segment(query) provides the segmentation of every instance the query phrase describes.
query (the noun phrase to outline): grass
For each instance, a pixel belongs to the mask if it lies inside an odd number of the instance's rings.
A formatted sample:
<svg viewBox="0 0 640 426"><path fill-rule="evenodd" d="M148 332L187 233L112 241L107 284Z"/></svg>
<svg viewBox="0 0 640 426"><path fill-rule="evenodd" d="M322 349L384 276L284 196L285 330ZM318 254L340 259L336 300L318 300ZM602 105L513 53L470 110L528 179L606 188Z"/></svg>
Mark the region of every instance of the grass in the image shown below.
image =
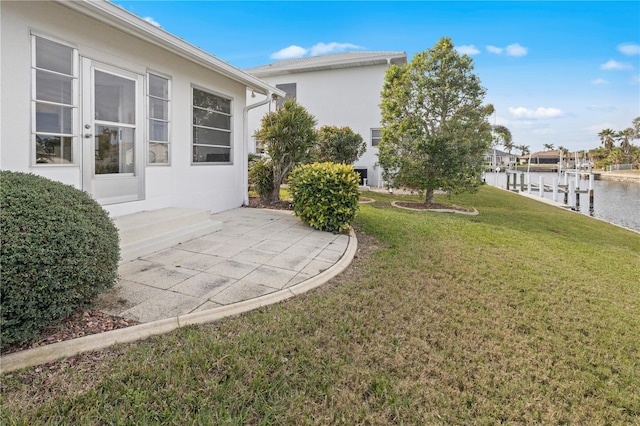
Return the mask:
<svg viewBox="0 0 640 426"><path fill-rule="evenodd" d="M602 424L640 424L640 236L596 220L486 186L478 194L436 200L479 209L480 216L405 211L389 206L392 199L412 200L416 197L368 193L377 202L362 206L356 223L361 248L352 266L338 278L310 294L209 325L195 326L132 344L2 376L1 424L486 424L507 423Z"/></svg>

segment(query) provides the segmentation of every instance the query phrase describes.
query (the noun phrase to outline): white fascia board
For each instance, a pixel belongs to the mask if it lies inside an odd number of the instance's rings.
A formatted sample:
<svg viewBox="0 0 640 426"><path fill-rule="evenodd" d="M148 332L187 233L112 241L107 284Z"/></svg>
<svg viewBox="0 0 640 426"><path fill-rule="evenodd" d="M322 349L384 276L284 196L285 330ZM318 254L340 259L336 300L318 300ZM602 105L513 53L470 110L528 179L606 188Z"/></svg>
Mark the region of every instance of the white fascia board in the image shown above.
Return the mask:
<svg viewBox="0 0 640 426"><path fill-rule="evenodd" d="M155 45L236 81L259 93L267 95L271 93L284 98L286 93L243 71L227 63L162 29L151 24L118 6L104 0L52 0L57 3L135 37Z"/></svg>
<svg viewBox="0 0 640 426"><path fill-rule="evenodd" d="M266 65L250 72L257 77L265 77L306 72L356 67L387 64L388 62L394 63L398 60L402 63L406 63L407 61L405 52L400 54L384 55L361 58L352 58L343 60L315 63L305 63L279 67L275 67L270 69Z"/></svg>

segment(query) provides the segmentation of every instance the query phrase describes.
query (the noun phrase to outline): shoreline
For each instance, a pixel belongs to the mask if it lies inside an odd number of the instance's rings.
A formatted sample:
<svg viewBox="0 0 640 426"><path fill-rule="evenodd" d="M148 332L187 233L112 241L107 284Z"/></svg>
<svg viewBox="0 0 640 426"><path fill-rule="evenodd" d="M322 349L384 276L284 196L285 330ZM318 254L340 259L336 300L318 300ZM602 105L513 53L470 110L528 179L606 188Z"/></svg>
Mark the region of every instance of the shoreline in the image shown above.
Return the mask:
<svg viewBox="0 0 640 426"><path fill-rule="evenodd" d="M612 181L640 183L640 171L636 173L630 173L608 172L602 172L594 173L594 175L597 175L596 179Z"/></svg>

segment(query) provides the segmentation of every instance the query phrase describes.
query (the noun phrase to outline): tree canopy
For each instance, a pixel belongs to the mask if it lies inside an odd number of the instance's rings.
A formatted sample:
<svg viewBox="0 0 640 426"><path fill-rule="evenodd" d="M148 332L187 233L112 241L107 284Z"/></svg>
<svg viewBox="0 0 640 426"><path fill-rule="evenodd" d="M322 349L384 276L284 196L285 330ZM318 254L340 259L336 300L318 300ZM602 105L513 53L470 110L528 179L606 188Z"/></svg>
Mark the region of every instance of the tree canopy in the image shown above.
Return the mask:
<svg viewBox="0 0 640 426"><path fill-rule="evenodd" d="M382 138L379 148L380 163L384 170L385 179L393 185L424 191L426 203L432 203L434 190L439 188L451 192L474 191L479 185L484 153L491 143L491 126L487 119L493 112L492 105L482 105L486 91L473 71L472 59L467 55L461 55L456 51L450 38L442 38L433 47L415 55L411 62L402 66L392 65L387 71L382 92Z"/></svg>
<svg viewBox="0 0 640 426"><path fill-rule="evenodd" d="M589 151L590 156L594 159L596 166L602 168L614 164L630 163L635 165L636 167L640 167L640 148L632 143L633 139L640 139L640 117L637 117L632 120L632 126L620 131L616 131L610 128L606 128L599 132L598 136L603 147ZM619 148L614 144L619 141Z"/></svg>
<svg viewBox="0 0 640 426"><path fill-rule="evenodd" d="M269 201L276 201L280 199L279 192L282 183L294 166L309 159L311 150L317 139L317 133L315 129L316 118L294 99L287 99L282 107L265 115L262 119L260 128L254 133L254 137L264 143L273 168L273 183L274 187Z"/></svg>
<svg viewBox="0 0 640 426"><path fill-rule="evenodd" d="M318 133L318 142L315 148L315 154L317 162L331 162L345 164L353 164L359 157L365 153L367 147L361 135L355 132L350 127L322 126Z"/></svg>

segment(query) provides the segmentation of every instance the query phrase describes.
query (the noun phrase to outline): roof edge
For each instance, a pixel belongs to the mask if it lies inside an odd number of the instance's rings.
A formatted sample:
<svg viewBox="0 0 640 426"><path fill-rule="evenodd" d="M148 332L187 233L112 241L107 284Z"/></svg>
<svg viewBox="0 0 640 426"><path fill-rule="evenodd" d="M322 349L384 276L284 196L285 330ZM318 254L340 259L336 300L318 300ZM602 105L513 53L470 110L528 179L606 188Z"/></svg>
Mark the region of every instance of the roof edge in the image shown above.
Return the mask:
<svg viewBox="0 0 640 426"><path fill-rule="evenodd" d="M332 69L374 65L379 65L387 63L407 63L407 56L406 52L400 51L384 51L374 52L356 52L359 53L371 53L375 55L364 57L360 57L344 58L344 53L325 55L280 61L256 67L245 69L244 71L258 77L263 77L313 71L318 71ZM298 61L309 58L319 58L328 59L327 61L314 63L298 63ZM286 66L287 61L292 63Z"/></svg>
<svg viewBox="0 0 640 426"><path fill-rule="evenodd" d="M115 28L137 38L155 45L211 70L217 72L262 94L274 93L282 97L286 96L284 92L270 85L256 77L241 70L189 43L161 28L155 26L134 14L117 5L105 0L51 0L56 3L97 20L104 24Z"/></svg>

